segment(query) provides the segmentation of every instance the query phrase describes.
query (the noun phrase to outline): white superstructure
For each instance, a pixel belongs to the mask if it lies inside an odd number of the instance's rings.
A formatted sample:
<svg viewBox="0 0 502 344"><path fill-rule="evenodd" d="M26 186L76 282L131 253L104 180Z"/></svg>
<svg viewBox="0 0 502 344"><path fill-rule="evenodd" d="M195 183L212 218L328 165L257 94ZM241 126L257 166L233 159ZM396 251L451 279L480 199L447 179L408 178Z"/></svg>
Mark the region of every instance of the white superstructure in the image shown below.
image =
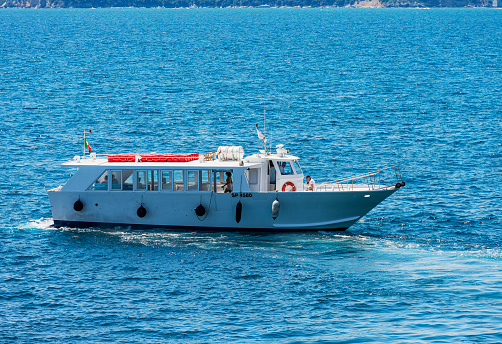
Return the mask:
<svg viewBox="0 0 502 344"><path fill-rule="evenodd" d="M161 227L176 229L199 229L269 231L286 230L345 230L403 185L397 166L334 182L316 184L314 191L307 191L304 182L304 176L297 157L291 155L282 145L278 145L274 155L264 151L244 158L243 147L220 146L216 153L194 154L127 154L98 157L94 154L82 157L78 156L62 166L78 169L66 184L48 192L55 226L84 227L98 226L103 227L130 226L134 228ZM384 172L392 172L392 181L388 179L389 184L383 185Z"/></svg>

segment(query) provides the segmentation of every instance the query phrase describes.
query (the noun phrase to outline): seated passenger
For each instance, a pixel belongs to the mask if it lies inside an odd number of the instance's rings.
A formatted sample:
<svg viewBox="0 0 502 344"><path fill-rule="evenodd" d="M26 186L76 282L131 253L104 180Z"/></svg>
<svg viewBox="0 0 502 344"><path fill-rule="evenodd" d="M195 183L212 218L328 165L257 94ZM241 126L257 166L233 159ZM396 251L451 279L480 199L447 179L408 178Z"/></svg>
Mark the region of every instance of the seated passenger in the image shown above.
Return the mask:
<svg viewBox="0 0 502 344"><path fill-rule="evenodd" d="M315 181L308 175L306 176L307 182L307 186L308 184L307 191L314 191L315 185Z"/></svg>

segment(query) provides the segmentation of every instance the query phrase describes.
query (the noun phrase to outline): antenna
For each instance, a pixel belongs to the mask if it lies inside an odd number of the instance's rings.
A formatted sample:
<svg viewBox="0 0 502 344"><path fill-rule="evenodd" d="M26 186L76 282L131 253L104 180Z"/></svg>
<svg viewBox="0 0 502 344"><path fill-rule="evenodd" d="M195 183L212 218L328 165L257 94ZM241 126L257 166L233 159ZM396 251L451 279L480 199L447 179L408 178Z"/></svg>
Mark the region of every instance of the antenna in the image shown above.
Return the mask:
<svg viewBox="0 0 502 344"><path fill-rule="evenodd" d="M264 128L263 130L266 134L266 110L264 106Z"/></svg>
<svg viewBox="0 0 502 344"><path fill-rule="evenodd" d="M270 130L269 137L270 135L270 143L269 141L270 148L270 152L272 152L272 125L269 130Z"/></svg>
<svg viewBox="0 0 502 344"><path fill-rule="evenodd" d="M264 124L264 131L266 134L266 125L265 127L266 121L266 109L264 105L264 120L263 118ZM270 142L270 151L272 151L272 139ZM267 150L265 142L264 141L265 148L267 152L267 154L269 154L268 150Z"/></svg>

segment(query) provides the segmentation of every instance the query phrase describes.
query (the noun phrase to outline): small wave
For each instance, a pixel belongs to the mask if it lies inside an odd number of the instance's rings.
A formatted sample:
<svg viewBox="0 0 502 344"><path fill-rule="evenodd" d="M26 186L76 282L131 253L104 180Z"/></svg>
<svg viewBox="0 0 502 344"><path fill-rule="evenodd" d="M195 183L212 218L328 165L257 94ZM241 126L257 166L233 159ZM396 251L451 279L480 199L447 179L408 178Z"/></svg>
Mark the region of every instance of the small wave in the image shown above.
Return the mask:
<svg viewBox="0 0 502 344"><path fill-rule="evenodd" d="M334 232L324 231L320 230L322 231L318 231L318 233L324 236L328 236L339 239L343 239L350 240L355 238L356 236L349 233L342 234L338 232Z"/></svg>
<svg viewBox="0 0 502 344"><path fill-rule="evenodd" d="M351 240L363 242L367 241L372 240L372 238L368 236L361 235L348 232L336 232L324 231L320 230L322 231L318 231L319 234L327 236L330 236L338 239Z"/></svg>
<svg viewBox="0 0 502 344"><path fill-rule="evenodd" d="M152 110L146 110L138 111L138 113L143 114L162 114L162 112L158 110L154 110L156 109Z"/></svg>
<svg viewBox="0 0 502 344"><path fill-rule="evenodd" d="M33 220L19 227L22 229L47 229L51 227L54 223L53 219L51 218L41 218L37 220Z"/></svg>

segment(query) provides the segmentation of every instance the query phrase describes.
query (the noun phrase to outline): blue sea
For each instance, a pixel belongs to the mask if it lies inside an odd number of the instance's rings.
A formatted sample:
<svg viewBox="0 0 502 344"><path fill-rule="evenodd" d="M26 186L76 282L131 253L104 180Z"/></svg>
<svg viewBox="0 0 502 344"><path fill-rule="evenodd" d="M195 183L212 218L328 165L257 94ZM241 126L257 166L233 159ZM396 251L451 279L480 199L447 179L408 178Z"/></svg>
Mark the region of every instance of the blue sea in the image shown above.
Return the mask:
<svg viewBox="0 0 502 344"><path fill-rule="evenodd" d="M128 9L0 10L0 180L0 343L502 343L502 10L493 9L245 9L222 9ZM60 164L83 152L83 132L97 154L132 152L211 152L221 145L242 145L248 155L261 148L254 125L258 124L272 146L281 143L301 159L302 168L319 183L398 164L406 185L345 232L263 233L165 231L161 230L53 228L47 190L65 183L73 172Z"/></svg>

